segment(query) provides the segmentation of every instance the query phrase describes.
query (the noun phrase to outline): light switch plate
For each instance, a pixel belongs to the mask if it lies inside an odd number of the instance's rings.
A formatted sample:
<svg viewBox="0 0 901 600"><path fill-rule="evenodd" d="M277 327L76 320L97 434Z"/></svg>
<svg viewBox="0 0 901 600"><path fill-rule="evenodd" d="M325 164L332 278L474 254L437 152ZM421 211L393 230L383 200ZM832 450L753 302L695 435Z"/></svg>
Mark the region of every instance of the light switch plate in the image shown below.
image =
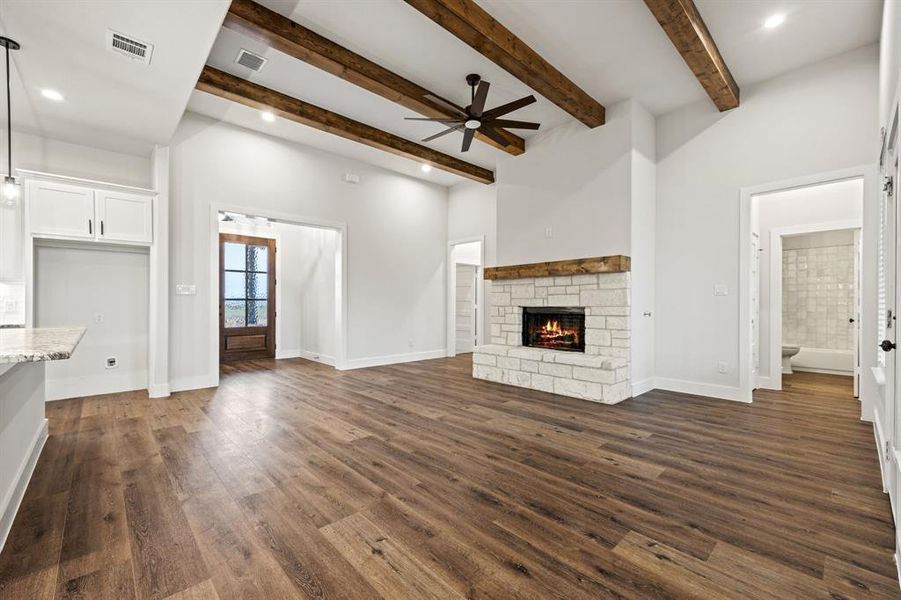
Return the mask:
<svg viewBox="0 0 901 600"><path fill-rule="evenodd" d="M196 295L196 285L180 284L176 284L176 295Z"/></svg>
<svg viewBox="0 0 901 600"><path fill-rule="evenodd" d="M714 296L728 296L728 286L725 284L714 284Z"/></svg>

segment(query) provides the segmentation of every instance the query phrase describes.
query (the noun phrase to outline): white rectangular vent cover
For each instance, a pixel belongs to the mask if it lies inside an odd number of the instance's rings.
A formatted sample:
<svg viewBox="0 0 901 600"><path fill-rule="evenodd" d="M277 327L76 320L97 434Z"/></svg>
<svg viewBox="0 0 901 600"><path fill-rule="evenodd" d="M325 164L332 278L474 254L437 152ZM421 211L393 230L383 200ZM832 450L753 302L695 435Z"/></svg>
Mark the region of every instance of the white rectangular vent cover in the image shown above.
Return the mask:
<svg viewBox="0 0 901 600"><path fill-rule="evenodd" d="M107 49L111 51L128 57L135 60L149 65L153 49L153 45L111 30L107 30L106 43Z"/></svg>
<svg viewBox="0 0 901 600"><path fill-rule="evenodd" d="M236 59L236 63L246 67L254 71L260 71L267 61L267 59L259 55L245 49L241 49Z"/></svg>

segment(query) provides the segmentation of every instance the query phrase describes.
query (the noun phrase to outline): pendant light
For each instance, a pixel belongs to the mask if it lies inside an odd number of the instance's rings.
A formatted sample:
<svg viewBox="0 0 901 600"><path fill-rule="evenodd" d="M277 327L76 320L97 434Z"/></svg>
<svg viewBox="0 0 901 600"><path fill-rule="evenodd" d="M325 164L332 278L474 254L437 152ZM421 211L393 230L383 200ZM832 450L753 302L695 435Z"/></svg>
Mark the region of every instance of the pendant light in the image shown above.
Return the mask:
<svg viewBox="0 0 901 600"><path fill-rule="evenodd" d="M15 205L19 196L19 186L15 178L12 174L12 154L11 137L12 123L11 119L10 68L10 61L9 54L10 50L16 50L20 49L19 43L7 37L0 36L0 46L5 47L6 82L7 126L8 170L2 186L2 195L7 205Z"/></svg>

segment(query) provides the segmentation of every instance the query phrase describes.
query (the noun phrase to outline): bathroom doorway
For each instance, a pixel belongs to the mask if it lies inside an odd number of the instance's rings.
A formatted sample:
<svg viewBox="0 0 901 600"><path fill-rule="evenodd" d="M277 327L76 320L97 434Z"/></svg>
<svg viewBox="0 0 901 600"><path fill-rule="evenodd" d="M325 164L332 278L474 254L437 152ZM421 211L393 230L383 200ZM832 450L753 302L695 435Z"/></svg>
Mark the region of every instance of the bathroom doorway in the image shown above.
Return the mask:
<svg viewBox="0 0 901 600"><path fill-rule="evenodd" d="M771 319L771 372L776 374L780 388L785 377L799 371L851 376L855 398L859 388L859 368L860 228L822 229L831 225L813 227L801 226L784 230L772 229L771 302L774 308Z"/></svg>
<svg viewBox="0 0 901 600"><path fill-rule="evenodd" d="M864 184L863 176L766 191L751 196L751 235L759 236L758 269L749 268L752 290L749 296L751 311L751 373L753 387L779 390L794 371L809 371L846 376L857 397L860 371L860 340L861 238Z"/></svg>

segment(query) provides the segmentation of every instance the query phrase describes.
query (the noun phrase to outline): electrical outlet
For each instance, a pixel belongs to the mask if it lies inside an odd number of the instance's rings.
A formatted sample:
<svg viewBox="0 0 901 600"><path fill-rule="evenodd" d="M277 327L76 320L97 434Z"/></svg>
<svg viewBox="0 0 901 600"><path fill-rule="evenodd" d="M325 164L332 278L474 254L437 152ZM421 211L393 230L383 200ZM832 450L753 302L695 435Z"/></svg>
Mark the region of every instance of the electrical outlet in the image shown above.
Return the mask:
<svg viewBox="0 0 901 600"><path fill-rule="evenodd" d="M95 323L100 324L104 323L104 314L100 312L96 313L95 314L94 319Z"/></svg>
<svg viewBox="0 0 901 600"><path fill-rule="evenodd" d="M177 284L175 293L178 295L196 295L196 285L184 284Z"/></svg>
<svg viewBox="0 0 901 600"><path fill-rule="evenodd" d="M117 357L112 356L114 357L108 357L106 360L106 369L112 369L117 367L118 366Z"/></svg>
<svg viewBox="0 0 901 600"><path fill-rule="evenodd" d="M718 370L718 372L723 374L728 373L728 366L726 362L727 361L719 361L717 366Z"/></svg>
<svg viewBox="0 0 901 600"><path fill-rule="evenodd" d="M408 341L408 345L411 350L414 346L414 342L413 338L410 338Z"/></svg>
<svg viewBox="0 0 901 600"><path fill-rule="evenodd" d="M547 227L546 229L545 227L545 237L547 238L551 238L553 234L552 229L551 227Z"/></svg>
<svg viewBox="0 0 901 600"><path fill-rule="evenodd" d="M728 296L728 286L725 284L714 284L714 296Z"/></svg>

